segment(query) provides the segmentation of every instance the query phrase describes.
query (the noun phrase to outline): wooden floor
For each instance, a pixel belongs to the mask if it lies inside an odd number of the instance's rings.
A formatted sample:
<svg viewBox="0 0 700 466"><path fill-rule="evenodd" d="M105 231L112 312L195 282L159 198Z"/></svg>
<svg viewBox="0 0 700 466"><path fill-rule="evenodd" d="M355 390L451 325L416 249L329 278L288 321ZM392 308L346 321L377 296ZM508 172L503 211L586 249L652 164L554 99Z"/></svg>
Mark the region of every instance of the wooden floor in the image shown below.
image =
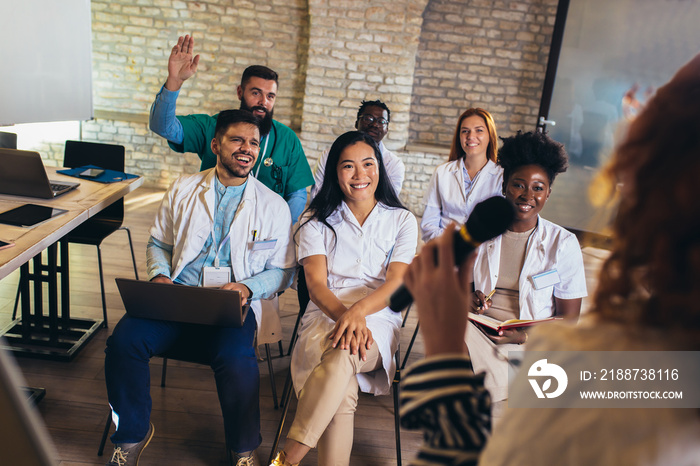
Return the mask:
<svg viewBox="0 0 700 466"><path fill-rule="evenodd" d="M99 332L70 363L20 357L18 361L28 385L46 388L46 396L37 407L57 448L59 465L98 465L107 462L112 447L109 441L104 456L100 458L96 454L102 431L109 414L104 377L104 342L124 311L114 281L114 277L134 277L125 232L116 232L102 245L110 328ZM166 388L160 388L161 359L151 361L153 406L151 419L155 426L155 437L141 457L141 465L212 465L227 464L224 449L223 426L213 376L208 367L169 360ZM392 396L375 397L362 394L357 410L352 465L396 465ZM95 247L71 245L71 312L74 317L101 317L98 269ZM145 278L145 248L149 228L164 192L145 189L140 189L126 197L126 225L131 228L140 278ZM261 421L263 442L258 451L262 460L268 457L281 412L273 408L269 373L266 362L261 362ZM18 272L0 281L0 328L10 322L17 286ZM298 311L296 295L292 289L282 295L281 316L285 338L283 344L286 351ZM422 437L416 432L401 431L402 457L405 463L414 457ZM289 366L289 357L280 357L276 346L273 350L274 373L278 395L282 390ZM597 250L584 250L590 294L595 284L595 272L606 252ZM401 347L404 352L416 327L416 312L409 315L406 327L402 329ZM419 336L408 361L414 361L423 357L423 347ZM316 453L312 451L303 464L316 464ZM293 417L294 402L288 420Z"/></svg>

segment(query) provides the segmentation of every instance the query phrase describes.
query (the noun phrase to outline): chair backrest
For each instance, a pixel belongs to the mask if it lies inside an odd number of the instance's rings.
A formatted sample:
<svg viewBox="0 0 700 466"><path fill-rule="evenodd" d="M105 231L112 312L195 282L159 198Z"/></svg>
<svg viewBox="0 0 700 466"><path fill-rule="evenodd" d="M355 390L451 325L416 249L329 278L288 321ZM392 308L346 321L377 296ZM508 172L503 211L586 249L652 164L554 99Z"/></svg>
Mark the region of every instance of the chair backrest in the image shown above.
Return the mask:
<svg viewBox="0 0 700 466"><path fill-rule="evenodd" d="M4 132L0 132L0 148L17 149L17 134L13 133Z"/></svg>
<svg viewBox="0 0 700 466"><path fill-rule="evenodd" d="M65 146L63 167L74 168L86 165L95 165L107 169L119 171L124 171L125 167L125 147L120 145L68 140Z"/></svg>

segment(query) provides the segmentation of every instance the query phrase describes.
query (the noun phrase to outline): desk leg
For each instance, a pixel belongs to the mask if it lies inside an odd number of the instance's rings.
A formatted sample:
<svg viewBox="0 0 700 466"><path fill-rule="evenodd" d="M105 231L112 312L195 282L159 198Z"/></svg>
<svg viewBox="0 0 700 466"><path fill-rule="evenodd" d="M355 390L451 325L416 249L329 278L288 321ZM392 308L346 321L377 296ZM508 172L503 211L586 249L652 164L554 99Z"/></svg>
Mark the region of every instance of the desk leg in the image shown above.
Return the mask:
<svg viewBox="0 0 700 466"><path fill-rule="evenodd" d="M29 282L30 278L29 269L29 262L23 263L20 268L20 296L21 316L21 320L24 324L22 327L22 338L26 340L29 339L31 333L32 319L30 307Z"/></svg>
<svg viewBox="0 0 700 466"><path fill-rule="evenodd" d="M60 241L59 245L60 249L60 265L57 270L60 274L61 282L61 313L62 325L64 329L68 329L70 326L70 297L69 274L69 243L66 241Z"/></svg>
<svg viewBox="0 0 700 466"><path fill-rule="evenodd" d="M57 262L58 258L57 249L57 242L47 248L47 275L41 278L46 280L48 284L49 328L49 340L52 345L58 343L58 338L59 334L58 330L58 291Z"/></svg>
<svg viewBox="0 0 700 466"><path fill-rule="evenodd" d="M43 284L42 286L43 271L42 256L41 253L34 257L32 261L33 263L32 273L30 274L30 278L33 282L33 286L34 302L32 318L33 318L33 326L34 330L39 330L43 328L43 315L42 311L43 307Z"/></svg>

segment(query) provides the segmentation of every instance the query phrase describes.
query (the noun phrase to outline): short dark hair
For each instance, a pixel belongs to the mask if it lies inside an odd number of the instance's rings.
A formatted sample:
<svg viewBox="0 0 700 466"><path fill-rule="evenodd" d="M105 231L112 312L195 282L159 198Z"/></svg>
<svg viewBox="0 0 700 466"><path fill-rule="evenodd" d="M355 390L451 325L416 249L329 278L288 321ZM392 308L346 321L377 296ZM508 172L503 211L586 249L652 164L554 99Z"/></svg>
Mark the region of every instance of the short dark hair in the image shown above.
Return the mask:
<svg viewBox="0 0 700 466"><path fill-rule="evenodd" d="M241 86L244 87L246 86L251 77L256 77L261 78L265 80L274 80L278 85L278 74L273 70L265 66L259 65L253 65L246 68L243 73L241 79Z"/></svg>
<svg viewBox="0 0 700 466"><path fill-rule="evenodd" d="M542 167L548 175L550 185L552 184L557 174L565 172L568 167L568 157L562 144L550 138L545 132L533 131L524 133L520 131L514 136L502 138L503 143L498 152L498 163L503 169L503 183L504 189L509 178L513 172L523 166L530 165L536 165Z"/></svg>
<svg viewBox="0 0 700 466"><path fill-rule="evenodd" d="M358 120L363 113L366 108L370 106L374 106L379 107L387 111L387 120L390 121L390 117L391 113L389 109L385 103L378 99L377 100L367 101L363 100L358 110L356 119Z"/></svg>
<svg viewBox="0 0 700 466"><path fill-rule="evenodd" d="M215 130L215 137L219 138L225 133L232 124L243 123L247 123L256 126L260 131L261 119L249 111L237 109L225 110L218 114Z"/></svg>

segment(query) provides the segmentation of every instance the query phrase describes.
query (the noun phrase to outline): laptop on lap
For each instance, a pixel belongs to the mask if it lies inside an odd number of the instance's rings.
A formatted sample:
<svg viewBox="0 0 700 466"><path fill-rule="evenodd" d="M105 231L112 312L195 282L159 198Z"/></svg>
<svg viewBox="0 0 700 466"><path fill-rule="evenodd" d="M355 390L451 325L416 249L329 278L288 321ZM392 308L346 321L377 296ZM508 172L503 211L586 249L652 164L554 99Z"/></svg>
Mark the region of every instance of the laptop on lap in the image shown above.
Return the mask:
<svg viewBox="0 0 700 466"><path fill-rule="evenodd" d="M127 314L133 317L207 325L227 327L241 327L247 314L249 306L241 306L241 299L239 291L160 283L155 282L121 278L115 278Z"/></svg>
<svg viewBox="0 0 700 466"><path fill-rule="evenodd" d="M78 187L81 183L49 180L39 152L0 148L0 193L14 195L46 199L53 198Z"/></svg>

